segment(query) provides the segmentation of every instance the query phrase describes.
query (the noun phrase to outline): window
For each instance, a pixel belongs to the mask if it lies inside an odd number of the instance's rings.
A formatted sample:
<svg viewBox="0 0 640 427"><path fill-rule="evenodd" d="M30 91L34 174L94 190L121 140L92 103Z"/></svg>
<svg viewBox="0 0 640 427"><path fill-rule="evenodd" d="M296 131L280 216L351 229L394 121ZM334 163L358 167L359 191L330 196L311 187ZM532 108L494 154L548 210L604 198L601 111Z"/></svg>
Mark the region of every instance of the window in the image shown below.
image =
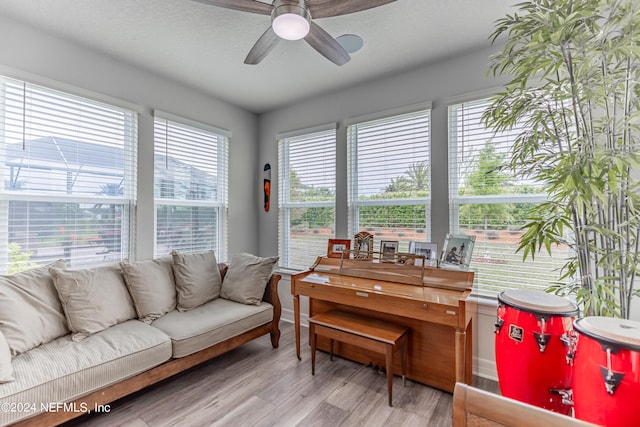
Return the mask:
<svg viewBox="0 0 640 427"><path fill-rule="evenodd" d="M515 137L521 132L518 128L507 133L495 133L484 126L481 120L482 114L490 104L487 99L449 106L450 125L449 143L450 228L453 232L477 237L470 267L476 272L476 286L479 294L495 297L498 291L508 288L544 289L559 278L558 269L563 265L569 249L565 247L552 247L552 256L548 256L545 250L536 254L535 261L522 262L522 254L516 252L521 234L520 227L527 222L527 212L530 207L545 200L546 196L538 182L516 180L508 170L499 168L507 164Z"/></svg>
<svg viewBox="0 0 640 427"><path fill-rule="evenodd" d="M334 237L335 228L336 132L334 124L330 129L319 129L279 136L279 187L279 246L280 266L293 269L308 269L319 255L327 255L327 240Z"/></svg>
<svg viewBox="0 0 640 427"><path fill-rule="evenodd" d="M174 250L185 252L195 252L209 250L214 250L218 259L223 260L226 256L227 201L228 187L228 144L229 132L162 113L156 112L154 127L154 177L154 194L156 214L155 256L167 254Z"/></svg>
<svg viewBox="0 0 640 427"><path fill-rule="evenodd" d="M349 231L351 235L361 231L366 231L375 235L374 244L378 245L381 240L399 240L398 252L408 252L410 241L428 241L430 237L430 110L424 109L419 111L398 115L377 120L359 122L348 127Z"/></svg>
<svg viewBox="0 0 640 427"><path fill-rule="evenodd" d="M0 136L3 182L0 204L0 270L11 273L41 265L63 257L70 267L83 267L130 257L136 182L137 115L132 111L16 80L0 77Z"/></svg>

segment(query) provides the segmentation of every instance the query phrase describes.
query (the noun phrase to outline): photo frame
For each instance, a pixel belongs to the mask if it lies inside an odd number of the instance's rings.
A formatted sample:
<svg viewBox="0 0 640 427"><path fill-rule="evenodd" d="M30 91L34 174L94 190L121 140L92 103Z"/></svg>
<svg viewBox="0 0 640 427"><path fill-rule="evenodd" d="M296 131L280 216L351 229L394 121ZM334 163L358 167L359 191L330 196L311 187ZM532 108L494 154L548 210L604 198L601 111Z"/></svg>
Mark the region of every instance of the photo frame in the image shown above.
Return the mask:
<svg viewBox="0 0 640 427"><path fill-rule="evenodd" d="M347 252L347 259L348 257L348 253L350 250L351 240L347 239L328 239L327 258L342 258L344 252Z"/></svg>
<svg viewBox="0 0 640 427"><path fill-rule="evenodd" d="M373 258L373 234L363 231L355 234L354 239L354 258L364 260L369 260Z"/></svg>
<svg viewBox="0 0 640 427"><path fill-rule="evenodd" d="M447 234L441 256L440 265L443 268L467 271L472 257L472 253L475 242L475 236L457 235Z"/></svg>
<svg viewBox="0 0 640 427"><path fill-rule="evenodd" d="M380 251L382 260L394 260L395 256L398 251L399 241L381 240L380 243Z"/></svg>
<svg viewBox="0 0 640 427"><path fill-rule="evenodd" d="M438 247L437 243L431 242L419 242L411 241L409 244L409 253L417 255L424 256L425 266L436 266L438 257ZM415 266L422 266L422 259L415 259Z"/></svg>

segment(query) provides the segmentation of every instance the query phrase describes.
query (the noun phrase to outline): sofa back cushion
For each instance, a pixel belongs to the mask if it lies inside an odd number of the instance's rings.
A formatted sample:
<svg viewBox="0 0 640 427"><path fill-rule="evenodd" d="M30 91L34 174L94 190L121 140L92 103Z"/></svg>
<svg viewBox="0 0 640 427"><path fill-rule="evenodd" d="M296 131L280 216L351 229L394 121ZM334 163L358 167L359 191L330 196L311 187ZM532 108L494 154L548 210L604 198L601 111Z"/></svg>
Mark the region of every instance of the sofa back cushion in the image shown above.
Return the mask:
<svg viewBox="0 0 640 427"><path fill-rule="evenodd" d="M180 253L173 250L173 267L175 279L177 296L177 309L180 311L187 311L219 297L222 281L216 258L214 252L210 251L195 253Z"/></svg>
<svg viewBox="0 0 640 427"><path fill-rule="evenodd" d="M66 264L62 259L47 266L41 267L11 275L0 276L0 329L9 346L12 356L25 352L44 343L68 334L69 329L48 267L64 268Z"/></svg>
<svg viewBox="0 0 640 427"><path fill-rule="evenodd" d="M172 264L172 257L166 256L155 259L132 262L124 261L120 263L125 282L129 290L139 319L148 324L176 308L176 289Z"/></svg>
<svg viewBox="0 0 640 427"><path fill-rule="evenodd" d="M263 258L247 253L242 253L234 255L228 267L222 286L220 295L222 298L246 304L260 305L267 283L271 276L275 264L280 257L269 257Z"/></svg>
<svg viewBox="0 0 640 427"><path fill-rule="evenodd" d="M0 384L12 381L14 380L13 376L12 359L10 351L9 346L2 332L0 332Z"/></svg>
<svg viewBox="0 0 640 427"><path fill-rule="evenodd" d="M136 313L118 264L75 270L65 270L57 268L51 268L50 270L64 310L69 328L73 334L71 338L75 341L79 341L94 333L101 331L113 325L135 318Z"/></svg>

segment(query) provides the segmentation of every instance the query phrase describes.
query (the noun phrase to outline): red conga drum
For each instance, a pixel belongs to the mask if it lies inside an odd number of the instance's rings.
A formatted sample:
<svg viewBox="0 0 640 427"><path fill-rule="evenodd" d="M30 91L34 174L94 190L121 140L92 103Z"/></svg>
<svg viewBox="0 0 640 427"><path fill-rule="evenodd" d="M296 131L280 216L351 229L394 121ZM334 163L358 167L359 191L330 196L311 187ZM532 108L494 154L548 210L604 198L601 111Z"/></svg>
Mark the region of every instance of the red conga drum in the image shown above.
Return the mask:
<svg viewBox="0 0 640 427"><path fill-rule="evenodd" d="M540 291L520 290L506 290L497 295L499 302L496 326L495 353L500 390L504 396L563 414L569 414L571 406L563 402L562 393L570 391L572 369L569 358L569 336L574 318L578 313L577 306L564 298Z"/></svg>
<svg viewBox="0 0 640 427"><path fill-rule="evenodd" d="M640 323L621 319L595 316L579 319L574 322L574 328L578 333L575 353L574 370L572 382L575 417L587 421L609 427L635 426L640 424L640 418L637 406L640 396Z"/></svg>

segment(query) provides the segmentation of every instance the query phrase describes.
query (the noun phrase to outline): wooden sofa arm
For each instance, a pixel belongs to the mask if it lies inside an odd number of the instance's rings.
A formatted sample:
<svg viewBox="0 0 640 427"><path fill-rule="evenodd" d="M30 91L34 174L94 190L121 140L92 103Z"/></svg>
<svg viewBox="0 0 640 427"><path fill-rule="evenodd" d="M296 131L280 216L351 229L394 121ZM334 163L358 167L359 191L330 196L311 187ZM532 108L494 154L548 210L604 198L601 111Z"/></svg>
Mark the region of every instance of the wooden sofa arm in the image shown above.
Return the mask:
<svg viewBox="0 0 640 427"><path fill-rule="evenodd" d="M220 272L221 278L223 280L228 270L228 264L224 263L218 263L218 267Z"/></svg>
<svg viewBox="0 0 640 427"><path fill-rule="evenodd" d="M278 285L282 275L277 274L273 274L267 284L262 300L269 303L273 306L273 313L272 330L270 334L273 348L278 348L280 335L279 324L282 308L278 293Z"/></svg>
<svg viewBox="0 0 640 427"><path fill-rule="evenodd" d="M277 274L273 274L267 284L265 290L262 300L271 304L275 307L277 306L279 311L281 310L281 305L278 292L278 285L282 275Z"/></svg>

